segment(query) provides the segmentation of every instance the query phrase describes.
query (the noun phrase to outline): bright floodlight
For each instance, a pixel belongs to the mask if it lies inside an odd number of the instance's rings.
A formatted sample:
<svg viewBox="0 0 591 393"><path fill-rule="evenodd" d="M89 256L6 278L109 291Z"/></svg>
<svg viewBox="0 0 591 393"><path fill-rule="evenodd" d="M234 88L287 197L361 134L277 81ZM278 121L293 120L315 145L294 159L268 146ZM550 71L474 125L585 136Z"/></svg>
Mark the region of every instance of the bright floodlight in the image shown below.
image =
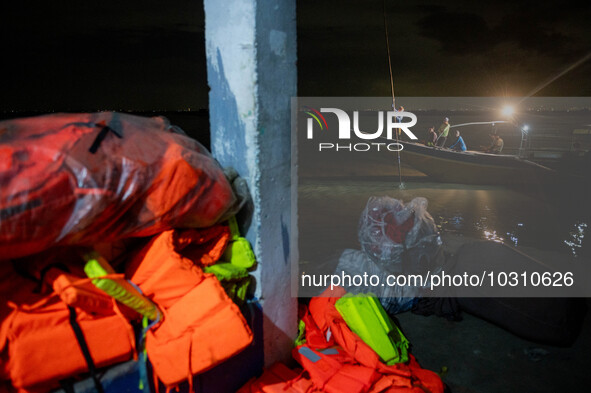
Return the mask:
<svg viewBox="0 0 591 393"><path fill-rule="evenodd" d="M529 126L528 125L524 125L522 129L527 132L529 130Z"/></svg>
<svg viewBox="0 0 591 393"><path fill-rule="evenodd" d="M513 115L515 111L513 106L509 105L505 105L502 110L502 114L507 117L509 117Z"/></svg>

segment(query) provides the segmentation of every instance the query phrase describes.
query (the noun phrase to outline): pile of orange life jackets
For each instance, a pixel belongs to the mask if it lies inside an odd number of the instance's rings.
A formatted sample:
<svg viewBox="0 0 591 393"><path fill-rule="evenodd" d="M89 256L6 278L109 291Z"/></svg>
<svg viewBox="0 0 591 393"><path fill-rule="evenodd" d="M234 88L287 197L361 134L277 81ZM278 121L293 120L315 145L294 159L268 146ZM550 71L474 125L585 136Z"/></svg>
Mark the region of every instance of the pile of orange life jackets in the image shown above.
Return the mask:
<svg viewBox="0 0 591 393"><path fill-rule="evenodd" d="M204 273L202 268L219 262L230 239L228 226L217 224L229 217L236 198L219 165L199 143L177 132L162 118L147 118L107 112L90 114L60 114L0 122L0 391L6 389L33 393L50 391L69 381L92 376L100 393L101 387L97 370L136 357L143 344L139 314L96 287L85 275L82 253L92 247L105 253L120 273L109 274L102 279L129 280L159 309L159 317L145 333L145 349L156 379L170 389L238 353L252 342L252 333L242 315L213 274Z"/></svg>
<svg viewBox="0 0 591 393"><path fill-rule="evenodd" d="M352 393L443 393L444 387L440 378L436 373L422 368L413 356L409 354L409 361L388 366L382 362L376 352L349 328L335 306L336 301L346 293L342 288L337 287L333 292L327 290L322 296L311 299L302 319L305 325L305 341L294 348L293 356L303 368L304 372L297 373L281 365L270 368L258 379L252 380L241 389L239 393L304 392Z"/></svg>

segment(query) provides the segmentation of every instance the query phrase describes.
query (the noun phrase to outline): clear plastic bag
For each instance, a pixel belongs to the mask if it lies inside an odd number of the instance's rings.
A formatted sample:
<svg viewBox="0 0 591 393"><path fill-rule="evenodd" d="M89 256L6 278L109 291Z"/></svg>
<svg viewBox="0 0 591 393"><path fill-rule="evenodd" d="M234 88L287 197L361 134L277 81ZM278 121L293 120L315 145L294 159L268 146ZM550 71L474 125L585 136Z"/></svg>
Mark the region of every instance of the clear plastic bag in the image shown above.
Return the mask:
<svg viewBox="0 0 591 393"><path fill-rule="evenodd" d="M380 197L370 197L360 219L358 231L358 238L364 252L375 262L387 269L392 269L394 265L402 262L402 255L406 250L418 247L425 249L429 252L436 253L441 243L437 229L433 219L427 211L428 202L425 198L419 197L415 198L406 205L399 200L385 196Z"/></svg>
<svg viewBox="0 0 591 393"><path fill-rule="evenodd" d="M101 242L111 242L122 238L149 236L174 227L206 227L215 224L236 201L231 187L219 165L201 144L181 134L162 117L148 118L111 112L76 114L59 114L11 120L0 122L0 260L25 256L42 251L56 244L71 245L75 244L90 245Z"/></svg>
<svg viewBox="0 0 591 393"><path fill-rule="evenodd" d="M348 280L344 279L343 287L349 292L356 294L361 293L372 293L378 297L385 310L390 314L395 314L409 310L416 302L416 298L420 297L423 288L412 286L391 286L387 285L367 286L348 285ZM343 275L355 276L378 276L380 283L386 283L387 277L391 272L385 270L368 257L367 254L359 250L345 249L341 255L335 273L337 275L343 277Z"/></svg>
<svg viewBox="0 0 591 393"><path fill-rule="evenodd" d="M379 285L348 285L347 281L343 280L345 289L353 293L363 293L372 292L377 296L388 313L393 314L409 310L430 284L424 281L421 285L387 285L388 276L394 274L418 274L426 277L427 270L434 274L439 272L443 263L442 242L433 219L427 211L428 203L425 198L418 197L406 204L394 198L384 196L382 197L370 197L365 208L361 214L358 233L362 251L347 249L341 254L335 273L340 276L377 276Z"/></svg>

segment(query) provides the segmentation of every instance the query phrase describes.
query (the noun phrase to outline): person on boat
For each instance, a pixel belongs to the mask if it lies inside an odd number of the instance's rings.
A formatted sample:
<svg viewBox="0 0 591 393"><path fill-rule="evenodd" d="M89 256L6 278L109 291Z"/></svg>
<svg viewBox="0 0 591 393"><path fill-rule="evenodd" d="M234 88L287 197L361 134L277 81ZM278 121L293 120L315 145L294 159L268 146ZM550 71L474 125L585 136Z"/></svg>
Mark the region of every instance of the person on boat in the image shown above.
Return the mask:
<svg viewBox="0 0 591 393"><path fill-rule="evenodd" d="M429 129L426 140L426 145L431 147L435 146L435 144L437 140L437 134L435 131L433 126L429 128Z"/></svg>
<svg viewBox="0 0 591 393"><path fill-rule="evenodd" d="M455 143L450 146L450 149L457 151L460 151L465 152L467 149L466 145L463 139L460 134L460 130L456 130L455 133L456 139Z"/></svg>
<svg viewBox="0 0 591 393"><path fill-rule="evenodd" d="M499 154L502 152L504 146L504 142L502 138L496 134L493 134L492 137L493 139L491 145L485 151L486 153Z"/></svg>
<svg viewBox="0 0 591 393"><path fill-rule="evenodd" d="M438 137L436 142L436 146L439 147L444 147L449 131L450 127L449 120L449 118L445 117L443 122L440 126L438 130Z"/></svg>
<svg viewBox="0 0 591 393"><path fill-rule="evenodd" d="M396 123L401 123L403 118L402 116L396 116ZM394 109L394 112L404 112L404 107L402 106L400 106L398 110ZM400 128L396 128L396 131L399 138L401 137L401 130Z"/></svg>

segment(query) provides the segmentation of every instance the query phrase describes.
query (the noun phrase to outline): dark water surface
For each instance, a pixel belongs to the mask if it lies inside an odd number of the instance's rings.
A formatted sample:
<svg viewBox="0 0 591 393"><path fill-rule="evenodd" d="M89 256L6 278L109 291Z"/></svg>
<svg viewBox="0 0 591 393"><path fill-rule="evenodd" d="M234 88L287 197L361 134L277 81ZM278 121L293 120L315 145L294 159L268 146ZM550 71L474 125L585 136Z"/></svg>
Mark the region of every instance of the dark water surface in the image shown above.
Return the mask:
<svg viewBox="0 0 591 393"><path fill-rule="evenodd" d="M585 259L591 257L591 213L586 201L564 190L551 190L547 193L521 191L501 187L435 183L426 181L407 181L403 190L399 189L397 179L391 178L365 180L358 178L354 179L304 179L300 181L298 197L300 260L309 268L315 266L319 268L329 259L339 255L343 248L360 249L357 237L357 228L360 215L370 196L389 196L407 202L416 197L426 197L429 203L428 210L443 234L449 234L474 239L483 239L502 242L518 247L531 247L543 251L550 251Z"/></svg>

